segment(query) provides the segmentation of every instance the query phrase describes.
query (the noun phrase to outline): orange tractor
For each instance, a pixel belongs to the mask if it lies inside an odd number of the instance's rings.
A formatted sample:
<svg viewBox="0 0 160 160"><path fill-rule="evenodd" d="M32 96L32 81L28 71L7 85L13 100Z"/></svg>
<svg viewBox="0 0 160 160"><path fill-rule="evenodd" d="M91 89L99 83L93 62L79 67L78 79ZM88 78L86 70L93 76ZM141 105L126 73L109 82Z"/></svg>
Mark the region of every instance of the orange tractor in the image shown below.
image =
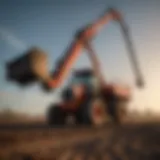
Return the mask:
<svg viewBox="0 0 160 160"><path fill-rule="evenodd" d="M92 63L93 69L85 68L73 71L72 78L68 85L62 92L62 102L50 106L47 112L47 117L49 124L54 125L65 125L68 116L72 115L74 119L77 124L88 124L101 125L106 123L108 117L110 117L113 121L117 123L121 123L125 117L126 113L126 107L130 99L131 95L129 87L114 85L116 84L109 84L105 81L101 72L100 66L98 61L96 57L96 54L91 45L91 41L94 37L102 28L108 21L113 20L117 21L120 25L125 40L129 51L129 56L132 63L133 70L136 76L136 81L138 86L141 87L143 86L143 81L141 73L139 69L135 54L133 48L130 38L127 26L124 21L122 17L118 11L112 8L113 9L109 9L93 23L82 29L77 32L74 40L67 50L65 54L58 62L55 71L51 75L47 70L47 59L46 55L44 51L36 47L31 49L25 54L21 57L7 63L6 67L7 71L7 80L14 81L23 86L29 84L33 82L38 81L42 84L43 89L47 91L58 88L63 82L67 77L75 61L78 57L83 49L86 49L89 57Z"/></svg>

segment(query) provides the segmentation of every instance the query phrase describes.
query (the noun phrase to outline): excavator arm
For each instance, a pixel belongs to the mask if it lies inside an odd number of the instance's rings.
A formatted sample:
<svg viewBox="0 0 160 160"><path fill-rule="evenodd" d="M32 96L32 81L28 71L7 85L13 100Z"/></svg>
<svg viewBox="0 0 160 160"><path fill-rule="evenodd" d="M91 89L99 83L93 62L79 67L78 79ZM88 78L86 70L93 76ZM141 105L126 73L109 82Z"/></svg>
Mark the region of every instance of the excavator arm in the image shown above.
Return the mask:
<svg viewBox="0 0 160 160"><path fill-rule="evenodd" d="M129 33L129 27L128 29L127 25L123 19L121 17L121 20L119 22L123 37L126 44L126 48L128 49L129 58L132 65L132 68L136 78L136 85L140 88L144 87L144 81L143 76L140 69L139 64L137 60L137 59L134 48L132 43L130 34Z"/></svg>
<svg viewBox="0 0 160 160"><path fill-rule="evenodd" d="M138 86L143 87L143 78L138 65L137 59L135 53L128 30L128 28L119 12L114 9L109 9L102 14L99 18L92 23L83 28L76 33L73 41L65 53L58 62L53 73L48 74L46 67L47 59L45 55L42 50L33 49L28 53L17 59L10 62L6 65L7 72L6 76L8 80L11 80L23 85L39 80L41 81L45 89L51 89L58 88L63 82L65 80L78 56L81 54L83 49L87 49L89 57L92 63L93 69L102 84L103 84L104 80L101 72L100 65L96 56L96 54L91 45L91 40L102 30L105 25L112 20L116 21L120 25L123 35L124 39L126 43L130 59L137 82Z"/></svg>
<svg viewBox="0 0 160 160"><path fill-rule="evenodd" d="M95 72L102 83L104 82L104 80L100 70L98 61L95 53L90 43L91 41L98 33L104 26L106 24L111 20L114 20L118 22L121 28L123 35L124 39L126 43L130 59L132 66L132 68L136 77L136 82L138 86L138 87L142 87L144 84L141 72L140 71L135 53L128 30L128 28L119 12L117 10L110 8L101 16L93 23L85 27L81 30L77 32L75 38L65 54L61 59L56 67L55 71L52 75L48 80L46 84L48 88L56 88L60 86L68 74L72 66L84 48L85 49L87 50L89 54L88 54L92 63Z"/></svg>
<svg viewBox="0 0 160 160"><path fill-rule="evenodd" d="M75 38L65 54L61 59L56 67L55 71L54 72L50 78L47 81L46 85L50 88L56 88L60 86L68 74L72 66L82 51L83 49L87 49L89 52L91 56L92 53L92 58L91 60L97 63L95 53L93 56L93 51L91 45L90 47L89 43L104 26L106 24L111 20L115 20L119 21L121 16L120 15L117 11L113 9L110 9L107 11L99 18L93 23L89 25L83 29L77 32ZM94 68L98 67L98 65L95 67L94 65Z"/></svg>

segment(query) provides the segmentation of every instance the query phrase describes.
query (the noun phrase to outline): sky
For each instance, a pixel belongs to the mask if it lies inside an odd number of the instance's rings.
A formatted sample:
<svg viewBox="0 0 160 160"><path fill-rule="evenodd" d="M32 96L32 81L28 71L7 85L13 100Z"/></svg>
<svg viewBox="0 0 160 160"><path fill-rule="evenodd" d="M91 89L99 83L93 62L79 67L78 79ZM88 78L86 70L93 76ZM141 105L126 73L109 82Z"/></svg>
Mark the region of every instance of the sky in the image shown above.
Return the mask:
<svg viewBox="0 0 160 160"><path fill-rule="evenodd" d="M159 43L160 41L160 0L100 0L29 0L25 1L17 0L1 0L0 3L0 109L7 107L9 107L17 111L33 114L44 114L48 106L59 98L60 89L50 93L45 93L43 91L38 83L26 88L21 88L17 85L15 83L6 81L5 76L5 63L15 57L22 54L27 49L33 46L37 46L43 49L48 53L50 70L54 70L54 65L57 59L63 54L64 54L66 49L71 43L77 30L94 20L109 7L116 7L121 12L130 28L131 33L136 52L145 81L145 89L137 89L134 77L129 60L127 56L127 51L118 25L114 22L110 22L96 37L92 43L98 54L99 61L101 62L101 68L106 80L110 82L121 82L129 85L132 90L132 99L130 105L130 109L141 111L149 109L156 113L160 113L160 98L159 94L160 88L159 81L160 83L160 53L159 55L160 47ZM90 62L84 52L73 67L79 67L90 66ZM64 82L66 85L67 81Z"/></svg>

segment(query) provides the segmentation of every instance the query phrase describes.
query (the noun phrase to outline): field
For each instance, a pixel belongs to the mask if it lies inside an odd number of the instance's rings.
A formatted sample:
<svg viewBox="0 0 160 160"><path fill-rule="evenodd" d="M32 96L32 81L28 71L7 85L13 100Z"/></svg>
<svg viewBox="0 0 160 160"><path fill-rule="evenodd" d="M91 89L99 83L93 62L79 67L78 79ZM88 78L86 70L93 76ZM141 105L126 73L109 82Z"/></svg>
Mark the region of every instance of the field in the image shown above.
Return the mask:
<svg viewBox="0 0 160 160"><path fill-rule="evenodd" d="M39 123L35 124L11 125L1 125L0 130L0 160L66 160L91 160L93 159L100 160L160 160L160 123L156 122L148 123L133 123L129 122L121 126L117 126L112 124L109 124L100 128L80 126L81 127L52 128L44 124Z"/></svg>

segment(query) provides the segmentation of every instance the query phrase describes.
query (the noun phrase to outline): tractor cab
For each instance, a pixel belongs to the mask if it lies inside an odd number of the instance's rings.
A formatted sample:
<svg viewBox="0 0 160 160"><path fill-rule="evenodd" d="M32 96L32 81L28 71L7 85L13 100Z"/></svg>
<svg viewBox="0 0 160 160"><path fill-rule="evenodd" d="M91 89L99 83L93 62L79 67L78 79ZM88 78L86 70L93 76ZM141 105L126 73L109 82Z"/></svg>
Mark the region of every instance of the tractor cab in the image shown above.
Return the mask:
<svg viewBox="0 0 160 160"><path fill-rule="evenodd" d="M76 98L80 97L85 94L90 95L95 93L98 92L99 84L98 80L94 73L92 69L78 69L80 70L75 70L73 73L70 81L67 88L64 90L62 94L64 100L65 99L72 99L73 97Z"/></svg>
<svg viewBox="0 0 160 160"><path fill-rule="evenodd" d="M75 85L78 84L90 85L92 83L93 79L95 79L96 78L93 71L90 69L81 69L79 70L75 70L73 73L72 79L71 80L71 84Z"/></svg>
<svg viewBox="0 0 160 160"><path fill-rule="evenodd" d="M70 85L73 86L77 86L81 85L82 87L82 85L86 87L86 89L92 90L92 91L98 88L99 86L99 84L98 77L97 77L92 69L89 68L85 69L87 68L83 69L76 70L73 72L71 81Z"/></svg>

